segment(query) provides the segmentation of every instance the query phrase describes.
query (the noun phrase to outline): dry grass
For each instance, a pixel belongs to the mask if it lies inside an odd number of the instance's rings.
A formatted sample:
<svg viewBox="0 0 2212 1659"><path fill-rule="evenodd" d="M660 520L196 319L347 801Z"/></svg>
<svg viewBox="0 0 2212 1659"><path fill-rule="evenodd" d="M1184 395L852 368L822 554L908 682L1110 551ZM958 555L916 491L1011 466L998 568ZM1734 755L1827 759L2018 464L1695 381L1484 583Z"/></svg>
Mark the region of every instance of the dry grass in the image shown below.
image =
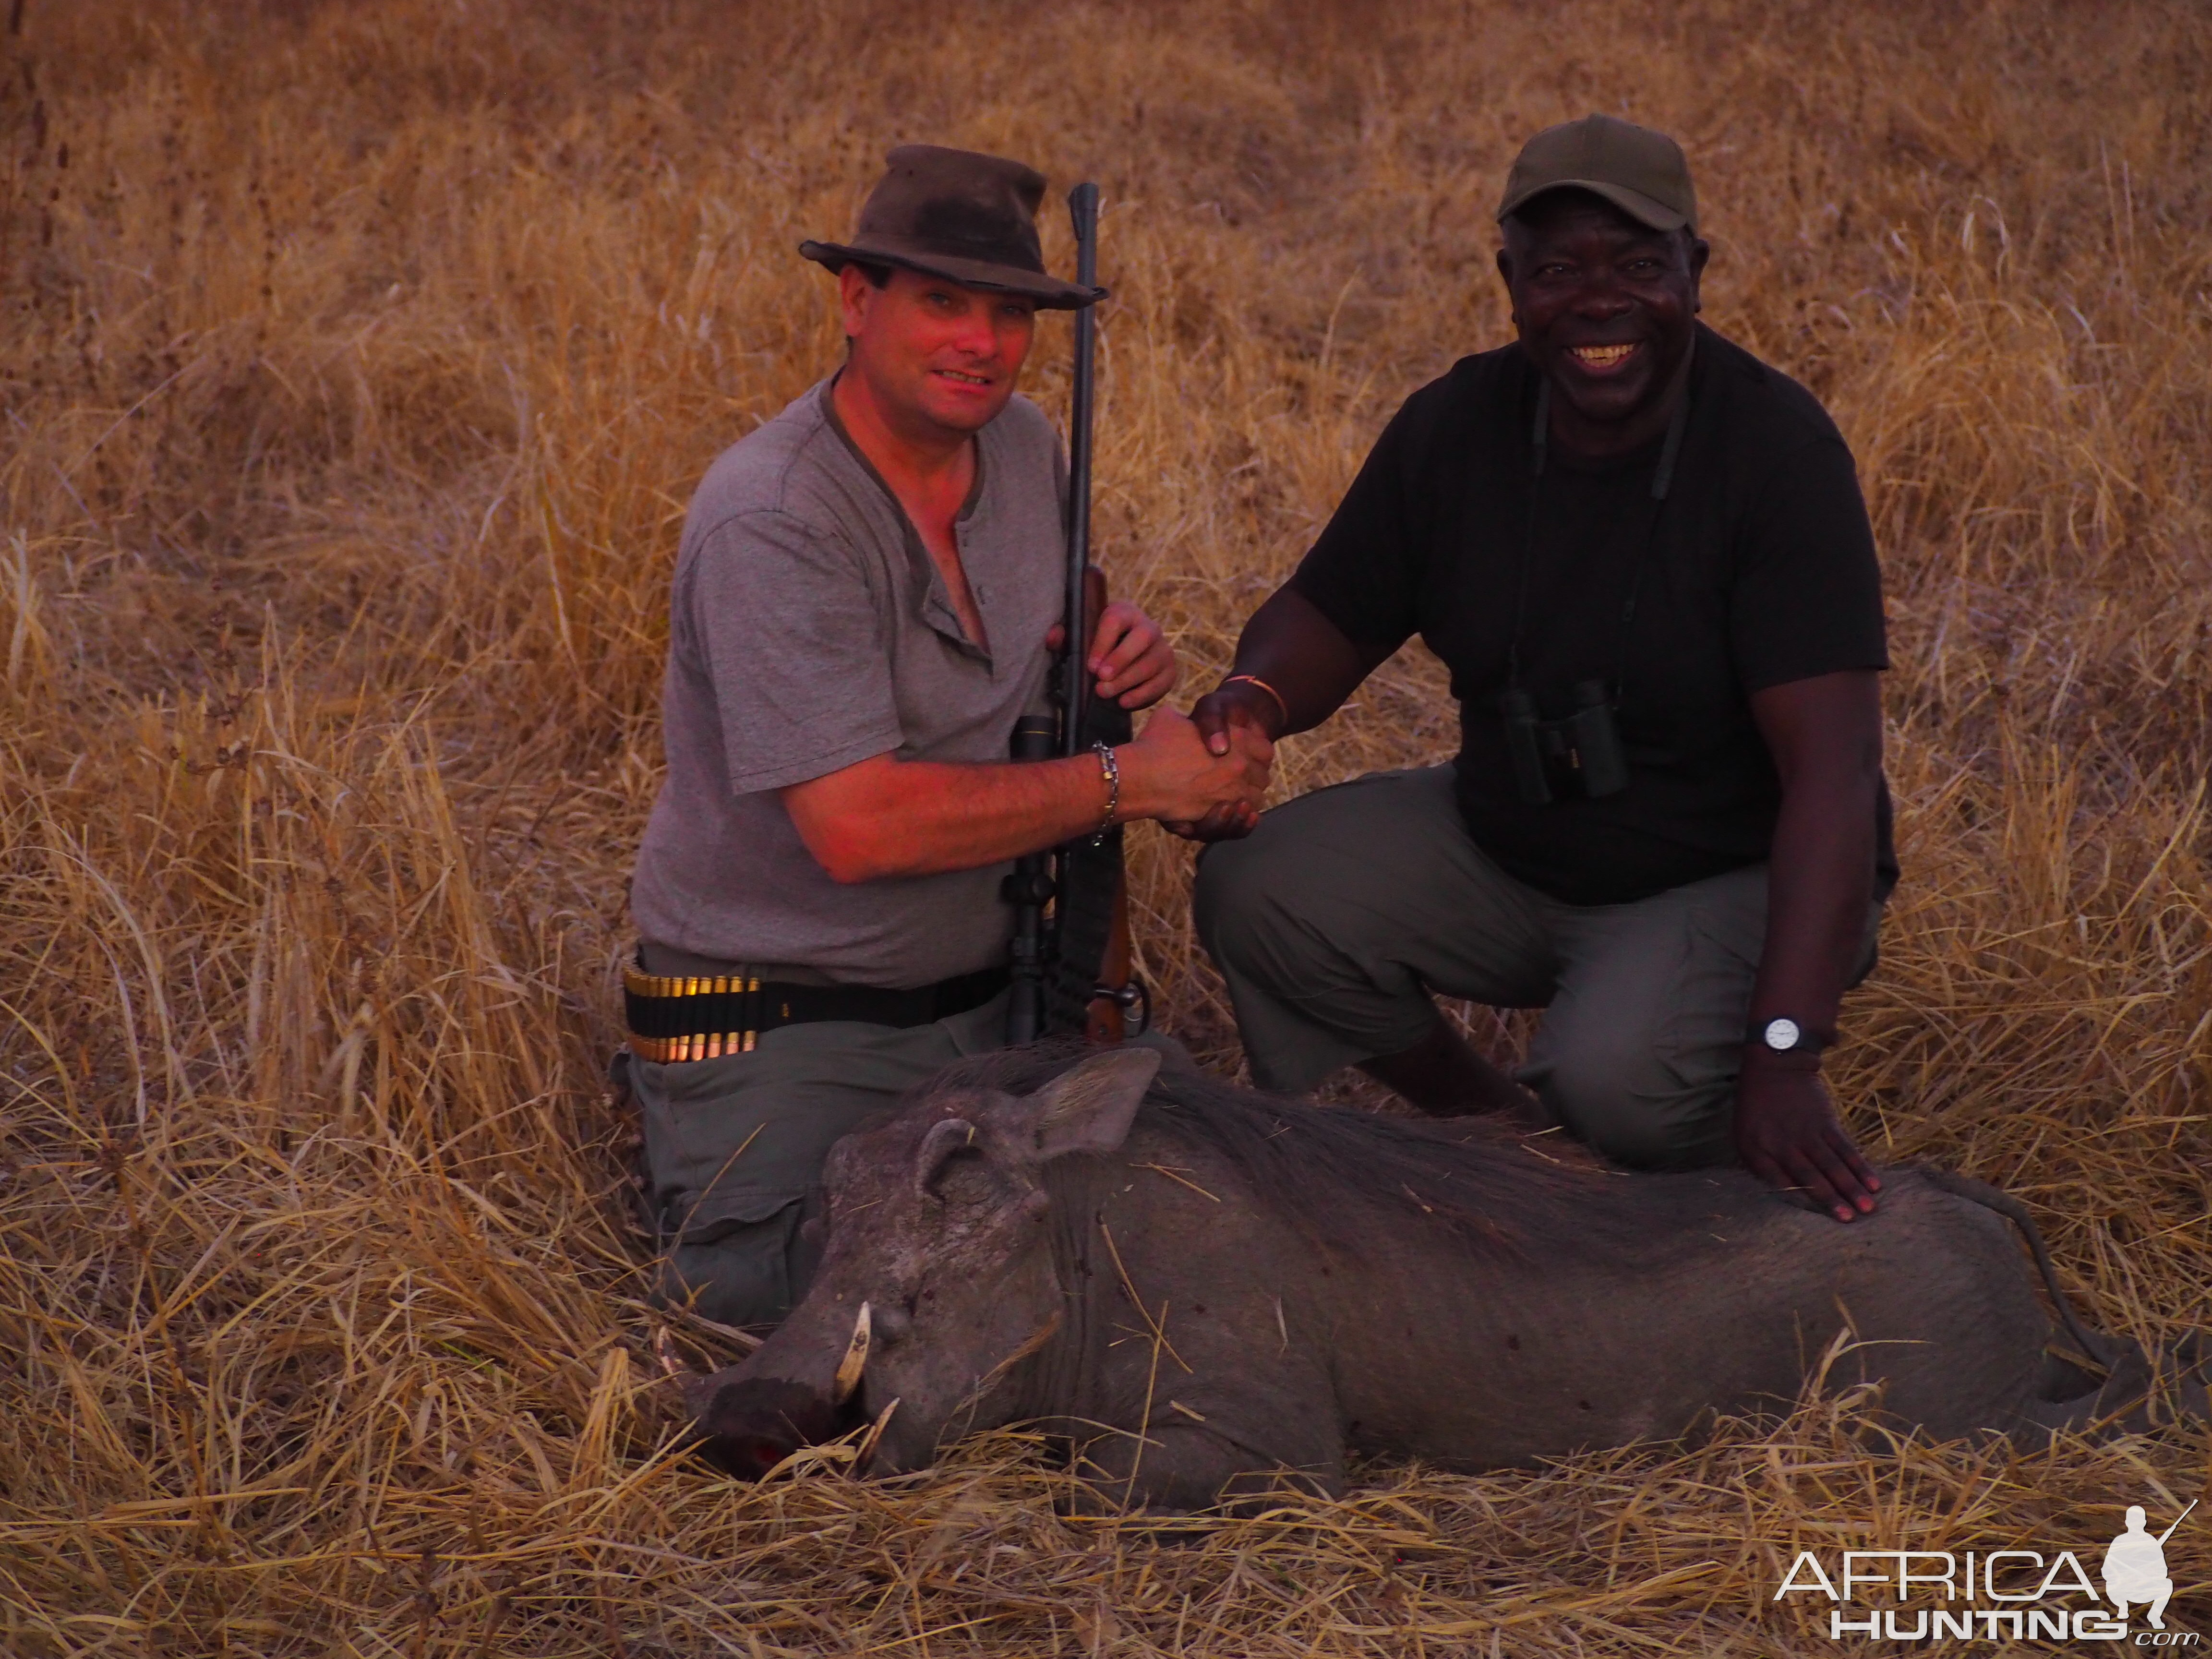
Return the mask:
<svg viewBox="0 0 2212 1659"><path fill-rule="evenodd" d="M1760 1654L1829 1648L1826 1628L1767 1598L1799 1547L2100 1548L2128 1501L2169 1512L2207 1484L2203 1431L2037 1455L1868 1443L1836 1401L1685 1451L1615 1455L1478 1480L1377 1468L1358 1497L1164 1544L1127 1524L1058 1519L1050 1476L1014 1438L975 1445L925 1479L857 1485L830 1460L757 1490L673 1459L596 1069L610 1044L627 860L653 788L665 584L684 499L708 459L810 382L835 350L825 285L791 245L843 226L887 143L919 136L1010 151L1103 183L1110 204L1100 527L1115 580L1170 621L1202 675L1327 512L1388 410L1454 356L1504 338L1486 206L1520 136L1594 106L1671 127L1692 149L1717 249L1709 315L1826 397L1859 453L1893 590L1892 755L1908 878L1836 1072L1853 1121L1888 1157L1932 1156L2026 1194L2095 1316L2148 1338L2208 1322L2212 984L2206 655L2212 651L2212 23L2191 3L1805 6L1765 0L1048 6L368 0L346 4L15 0L0 76L0 1648L11 1655ZM1452 723L1432 667L1407 657L1285 764L1285 789L1449 750ZM1144 960L1176 1029L1223 1064L1234 1047L1184 922L1184 850L1138 839ZM2212 1624L2212 1534L2192 1520L2172 1542L2180 1626ZM1057 407L1065 357L1054 325L1031 384Z"/></svg>

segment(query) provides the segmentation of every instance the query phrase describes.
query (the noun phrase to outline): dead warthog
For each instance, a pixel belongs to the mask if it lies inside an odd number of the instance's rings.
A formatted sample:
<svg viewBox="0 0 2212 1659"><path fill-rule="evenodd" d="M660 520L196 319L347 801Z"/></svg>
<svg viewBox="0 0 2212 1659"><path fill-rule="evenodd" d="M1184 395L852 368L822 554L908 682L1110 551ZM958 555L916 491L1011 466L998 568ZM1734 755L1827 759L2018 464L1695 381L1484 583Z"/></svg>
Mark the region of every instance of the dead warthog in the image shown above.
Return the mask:
<svg viewBox="0 0 2212 1659"><path fill-rule="evenodd" d="M867 1423L866 1468L913 1471L963 1431L1032 1421L1073 1445L1095 1493L1109 1502L1188 1511L1294 1474L1322 1492L1340 1486L1348 1449L1402 1455L1468 1470L1683 1434L1711 1414L1786 1410L1822 1366L1830 1386L1877 1383L1881 1413L1937 1437L2087 1427L2144 1399L2151 1370L2136 1345L2085 1331L2059 1298L2040 1243L2016 1203L1973 1182L1912 1170L1886 1170L1881 1211L1847 1226L1795 1207L1740 1170L1626 1176L1542 1151L1484 1122L1389 1119L1257 1095L1185 1073L1158 1076L1155 1054L1127 1048L1085 1058L1025 1050L966 1063L833 1151L827 1168L825 1258L803 1304L753 1356L696 1386L702 1452L731 1472L763 1474L793 1449Z"/></svg>

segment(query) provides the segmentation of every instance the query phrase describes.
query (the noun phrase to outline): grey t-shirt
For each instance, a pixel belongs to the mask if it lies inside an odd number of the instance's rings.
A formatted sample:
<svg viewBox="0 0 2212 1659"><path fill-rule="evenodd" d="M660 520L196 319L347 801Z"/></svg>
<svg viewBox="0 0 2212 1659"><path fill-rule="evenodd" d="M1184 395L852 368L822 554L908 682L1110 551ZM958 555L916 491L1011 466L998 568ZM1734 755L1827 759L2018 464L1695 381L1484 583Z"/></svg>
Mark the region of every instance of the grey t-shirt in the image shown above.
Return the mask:
<svg viewBox="0 0 2212 1659"><path fill-rule="evenodd" d="M630 896L635 921L647 945L727 962L794 965L841 982L908 988L1005 961L1012 916L999 890L1009 866L848 884L835 883L807 851L776 791L878 756L953 763L1005 761L1016 719L1045 706L1046 633L1060 619L1064 464L1057 435L1039 409L1018 396L978 436L978 484L956 524L956 542L991 648L968 640L936 568L890 491L833 422L826 380L718 458L691 500L674 575L663 714L667 774L642 841Z"/></svg>

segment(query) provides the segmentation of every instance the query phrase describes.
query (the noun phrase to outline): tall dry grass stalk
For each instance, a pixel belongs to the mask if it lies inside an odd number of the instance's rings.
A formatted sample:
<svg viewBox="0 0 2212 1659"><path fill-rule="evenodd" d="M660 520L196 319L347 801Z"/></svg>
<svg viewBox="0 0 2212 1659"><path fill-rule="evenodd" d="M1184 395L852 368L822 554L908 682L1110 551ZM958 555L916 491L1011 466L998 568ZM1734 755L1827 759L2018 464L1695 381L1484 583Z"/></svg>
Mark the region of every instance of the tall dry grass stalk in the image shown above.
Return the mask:
<svg viewBox="0 0 2212 1659"><path fill-rule="evenodd" d="M1807 6L1752 0L934 7L370 0L348 4L15 0L0 64L0 1649L10 1654L1765 1654L1828 1647L1824 1620L1768 1599L1798 1547L2100 1548L2129 1501L2169 1513L2206 1484L2202 1431L2037 1453L1872 1442L1844 1401L1815 1400L1782 1429L1725 1424L1710 1443L1474 1480L1376 1468L1357 1497L1160 1544L1132 1525L1057 1519L1052 1477L1018 1437L972 1447L927 1478L855 1485L825 1455L791 1480L741 1489L674 1457L598 1069L611 1042L628 858L653 789L665 583L684 498L708 459L822 374L836 352L826 287L792 245L843 228L888 143L919 137L1021 154L1109 198L1100 531L1114 580L1169 622L1201 682L1325 515L1395 401L1460 353L1504 339L1487 208L1514 145L1540 124L1603 106L1676 131L1696 161L1717 251L1708 316L1826 398L1859 454L1893 593L1890 757L1908 874L1834 1072L1854 1124L1884 1157L1935 1157L2026 1194L2094 1316L2149 1339L2207 1322L2212 963L2206 792L2212 532L2212 23L2191 3ZM1283 763L1283 790L1449 752L1454 724L1432 665L1409 653ZM1174 1027L1224 1065L1234 1041L1185 922L1186 850L1138 838L1142 957ZM2205 1623L2211 1556L2193 1522L2172 1543L2182 1626ZM1048 325L1031 386L1058 408L1065 349Z"/></svg>

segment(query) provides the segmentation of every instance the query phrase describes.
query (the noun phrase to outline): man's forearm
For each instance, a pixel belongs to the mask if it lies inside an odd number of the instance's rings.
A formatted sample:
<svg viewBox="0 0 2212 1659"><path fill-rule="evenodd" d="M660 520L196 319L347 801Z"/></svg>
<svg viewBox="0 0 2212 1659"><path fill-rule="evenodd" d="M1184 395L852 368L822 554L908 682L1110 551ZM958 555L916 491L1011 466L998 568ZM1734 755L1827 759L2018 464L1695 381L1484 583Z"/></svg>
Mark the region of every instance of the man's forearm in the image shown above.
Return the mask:
<svg viewBox="0 0 2212 1659"><path fill-rule="evenodd" d="M852 883L984 867L1093 833L1110 820L1195 820L1218 808L1253 808L1266 788L1266 763L1247 753L1211 754L1192 722L1170 709L1159 708L1135 739L1115 748L1112 774L1095 752L1051 761L971 764L899 761L888 753L782 790L781 798L810 853L836 881Z"/></svg>
<svg viewBox="0 0 2212 1659"><path fill-rule="evenodd" d="M1354 642L1313 604L1287 585L1271 596L1249 619L1239 640L1232 675L1248 676L1264 684L1279 700L1280 726L1273 735L1306 731L1328 719L1390 651Z"/></svg>
<svg viewBox="0 0 2212 1659"><path fill-rule="evenodd" d="M1767 932L1749 1014L1754 1025L1784 1016L1816 1031L1832 1032L1841 997L1863 947L1872 888L1882 732L1878 678L1872 671L1845 671L1773 687L1753 696L1752 711L1781 777L1782 799L1770 854Z"/></svg>
<svg viewBox="0 0 2212 1659"><path fill-rule="evenodd" d="M1872 886L1875 782L1871 776L1802 780L1784 798L1771 846L1765 942L1749 1009L1753 1027L1778 1017L1786 1017L1813 1030L1832 1034L1842 995L1863 949Z"/></svg>
<svg viewBox="0 0 2212 1659"><path fill-rule="evenodd" d="M1086 754L1062 759L1021 763L958 763L898 761L888 754L783 791L784 800L808 848L834 880L853 883L983 867L1046 848L1100 828L1110 793L1098 756Z"/></svg>

